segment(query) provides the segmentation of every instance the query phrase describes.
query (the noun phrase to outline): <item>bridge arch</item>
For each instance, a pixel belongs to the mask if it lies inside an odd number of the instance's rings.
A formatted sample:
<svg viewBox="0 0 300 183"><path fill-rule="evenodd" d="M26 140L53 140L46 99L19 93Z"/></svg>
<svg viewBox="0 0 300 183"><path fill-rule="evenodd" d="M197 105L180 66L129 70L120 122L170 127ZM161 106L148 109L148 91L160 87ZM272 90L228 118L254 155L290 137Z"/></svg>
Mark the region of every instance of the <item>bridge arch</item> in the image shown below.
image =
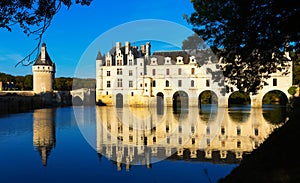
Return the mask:
<svg viewBox="0 0 300 183"><path fill-rule="evenodd" d="M123 95L120 93L119 92L116 96L116 107L119 108L123 108Z"/></svg>
<svg viewBox="0 0 300 183"><path fill-rule="evenodd" d="M204 91L203 91L199 94L198 99L198 108L202 108L203 103L204 104L207 104L218 105L218 100L219 100L217 95L214 91L210 90L206 90Z"/></svg>
<svg viewBox="0 0 300 183"><path fill-rule="evenodd" d="M285 106L288 102L288 98L286 93L280 90L276 90L278 89L274 90L270 90L263 95L262 100L262 105L269 104L274 104L281 105Z"/></svg>
<svg viewBox="0 0 300 183"><path fill-rule="evenodd" d="M80 96L76 96L72 98L72 104L75 106L80 106L84 104L83 101Z"/></svg>
<svg viewBox="0 0 300 183"><path fill-rule="evenodd" d="M180 111L185 110L187 111L189 104L189 98L188 93L182 90L178 90L180 91L176 91L173 95L172 100L172 104L174 111Z"/></svg>
<svg viewBox="0 0 300 183"><path fill-rule="evenodd" d="M229 95L228 100L228 107L231 107L235 105L251 105L251 99L249 94L244 92L236 91L234 92L233 92Z"/></svg>

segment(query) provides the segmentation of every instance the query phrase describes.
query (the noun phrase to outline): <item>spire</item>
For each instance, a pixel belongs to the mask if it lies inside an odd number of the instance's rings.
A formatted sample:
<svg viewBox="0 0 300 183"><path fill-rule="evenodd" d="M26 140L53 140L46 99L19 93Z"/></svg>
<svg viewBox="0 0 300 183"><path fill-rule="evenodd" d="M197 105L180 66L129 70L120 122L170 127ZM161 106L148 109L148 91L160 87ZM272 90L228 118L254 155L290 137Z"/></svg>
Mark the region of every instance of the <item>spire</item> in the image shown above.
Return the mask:
<svg viewBox="0 0 300 183"><path fill-rule="evenodd" d="M102 60L103 58L101 53L99 48L97 55L96 60Z"/></svg>

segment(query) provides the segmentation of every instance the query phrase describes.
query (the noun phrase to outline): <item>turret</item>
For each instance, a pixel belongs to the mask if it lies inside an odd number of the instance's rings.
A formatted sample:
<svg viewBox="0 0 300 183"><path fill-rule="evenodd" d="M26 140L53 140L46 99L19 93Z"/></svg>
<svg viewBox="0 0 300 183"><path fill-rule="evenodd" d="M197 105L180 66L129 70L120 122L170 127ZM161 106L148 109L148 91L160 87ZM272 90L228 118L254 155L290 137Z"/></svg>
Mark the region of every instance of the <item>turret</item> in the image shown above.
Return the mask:
<svg viewBox="0 0 300 183"><path fill-rule="evenodd" d="M45 43L43 43L41 49L40 55L39 56L35 62L32 68L33 74L33 89L34 93L40 94L38 93L52 92L54 87L55 68L55 64L52 61L47 51L47 48Z"/></svg>

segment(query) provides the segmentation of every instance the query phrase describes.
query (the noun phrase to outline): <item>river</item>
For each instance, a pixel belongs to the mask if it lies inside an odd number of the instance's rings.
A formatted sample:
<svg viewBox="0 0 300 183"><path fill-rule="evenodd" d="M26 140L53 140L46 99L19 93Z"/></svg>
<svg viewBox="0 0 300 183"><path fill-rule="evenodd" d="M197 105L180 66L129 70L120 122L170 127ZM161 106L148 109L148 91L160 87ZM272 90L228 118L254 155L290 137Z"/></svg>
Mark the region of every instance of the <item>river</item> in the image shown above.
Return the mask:
<svg viewBox="0 0 300 183"><path fill-rule="evenodd" d="M13 182L107 182L216 182L221 178L226 176L234 168L238 165L243 156L259 146L275 128L279 127L286 119L284 108L274 105L265 106L261 109L253 109L248 106L237 106L228 109L207 105L200 111L196 108L190 108L186 110L175 111L171 108L158 109L146 108L135 108L125 107L120 109L111 107L98 106L72 107L45 109L39 109L24 113L0 115L0 183Z"/></svg>

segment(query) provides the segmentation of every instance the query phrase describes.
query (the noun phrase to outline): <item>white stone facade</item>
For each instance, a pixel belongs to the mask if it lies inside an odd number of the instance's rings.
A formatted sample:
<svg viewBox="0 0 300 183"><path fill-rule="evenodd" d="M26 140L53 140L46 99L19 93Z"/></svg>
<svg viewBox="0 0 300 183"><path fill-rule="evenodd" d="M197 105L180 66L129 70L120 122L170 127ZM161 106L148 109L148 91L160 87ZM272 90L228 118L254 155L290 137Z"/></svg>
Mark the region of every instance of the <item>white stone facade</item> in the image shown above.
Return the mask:
<svg viewBox="0 0 300 183"><path fill-rule="evenodd" d="M188 106L199 106L199 97L203 91L212 91L218 96L218 107L228 107L228 100L231 93L227 93L223 95L224 86L220 86L219 83L213 81L210 71L218 71L217 64L207 60L204 65L198 66L196 58L193 56L184 57L179 55L172 59L171 57L160 57L156 55L150 55L150 43L141 46L139 50L128 42L125 43L125 47L121 47L121 43L117 41L114 53L109 53L103 58L99 51L96 61L96 101L106 105L137 106L156 106L159 96L163 99L163 106L172 106L175 94L179 92L179 95L188 98ZM280 90L289 97L287 90L292 84L292 62L290 62L290 67L286 68L291 72L285 76L280 72L273 74L271 78L266 81L270 84L264 87L257 95L250 96L252 107L261 107L263 96L270 91L275 90Z"/></svg>

